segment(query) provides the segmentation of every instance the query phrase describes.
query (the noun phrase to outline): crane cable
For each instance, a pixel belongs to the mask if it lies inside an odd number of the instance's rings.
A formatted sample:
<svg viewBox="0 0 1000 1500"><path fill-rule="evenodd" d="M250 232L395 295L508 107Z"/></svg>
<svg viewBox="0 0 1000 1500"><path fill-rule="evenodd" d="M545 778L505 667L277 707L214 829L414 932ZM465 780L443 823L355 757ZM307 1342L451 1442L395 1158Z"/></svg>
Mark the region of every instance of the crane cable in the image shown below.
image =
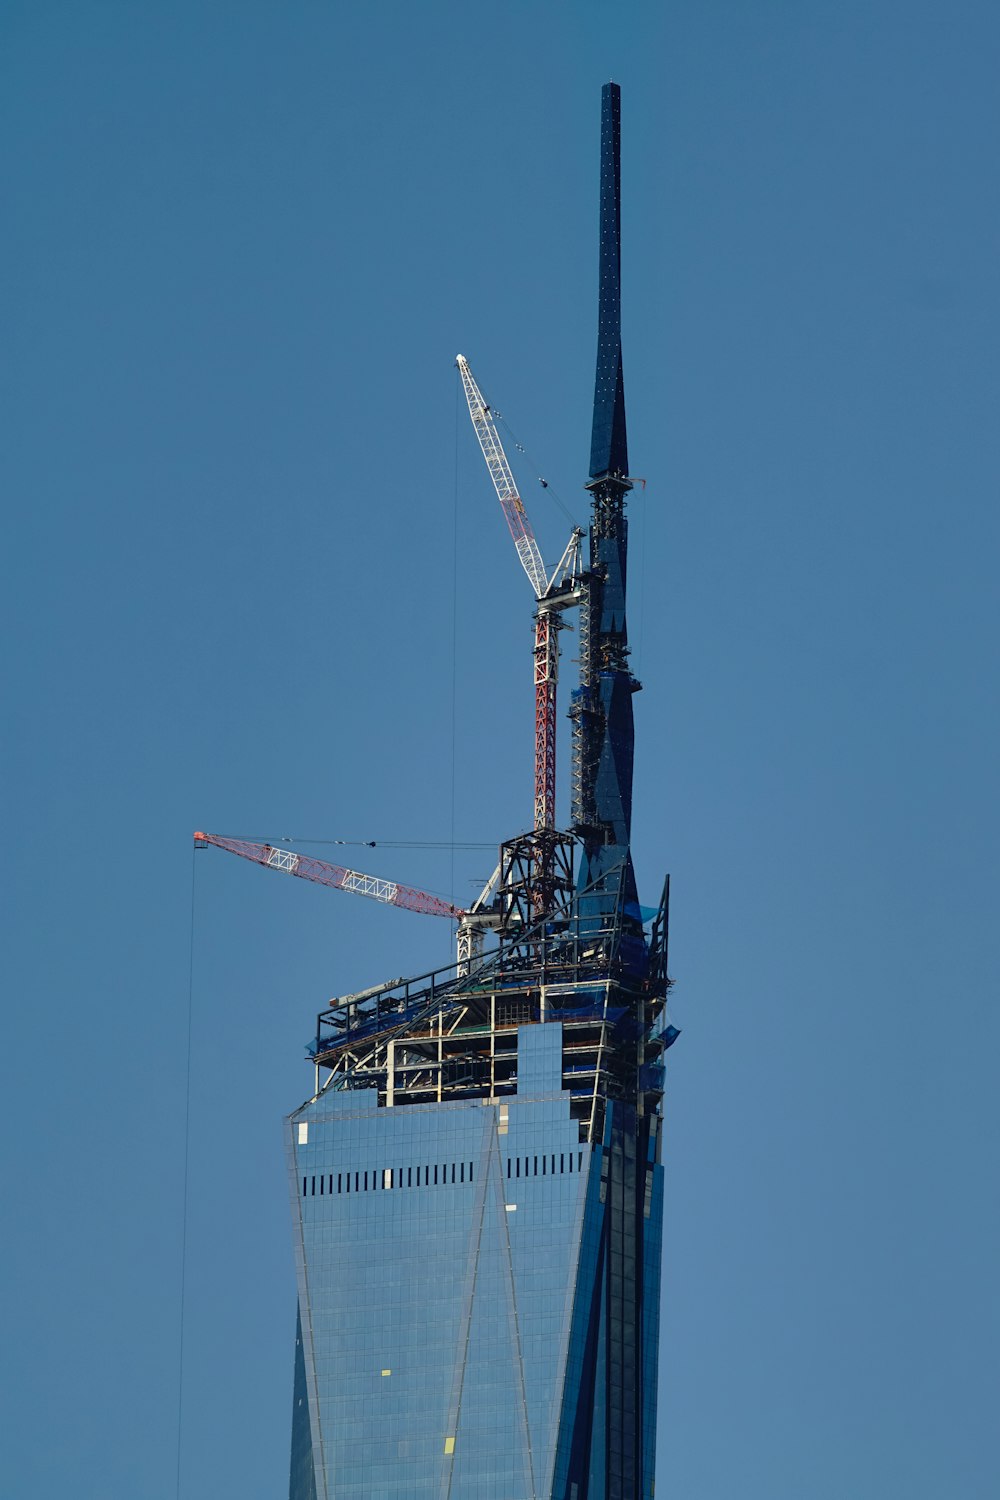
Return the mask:
<svg viewBox="0 0 1000 1500"><path fill-rule="evenodd" d="M503 416L489 401L484 391L482 392L488 411L495 424L503 428L513 444L516 451L523 455L536 469L536 476L539 484L553 500L571 526L578 527L579 521L551 483L537 472L537 461L520 441L507 420Z"/></svg>
<svg viewBox="0 0 1000 1500"><path fill-rule="evenodd" d="M549 480L545 479L541 474L536 474L537 480L542 488L553 500L571 526L578 527L578 520ZM493 410L492 414L496 422L504 429L517 451L523 455L537 471L538 466L537 461L520 441L507 421L500 413Z"/></svg>
<svg viewBox="0 0 1000 1500"><path fill-rule="evenodd" d="M319 838L284 836L265 836L242 834L218 835L240 842L267 844L271 848L279 844L301 844L350 847L402 849L473 850L496 848L496 841L464 841L448 840L426 841L417 840L405 841L375 840L371 839Z"/></svg>
<svg viewBox="0 0 1000 1500"><path fill-rule="evenodd" d="M184 1111L180 1275L179 1298L178 1365L176 1472L176 1498L180 1500L182 1447L187 1255L189 1186L192 1056L193 982L194 966L196 851L193 847L192 854L188 992L186 1031L185 1094Z"/></svg>
<svg viewBox="0 0 1000 1500"><path fill-rule="evenodd" d="M453 566L452 591L451 735L450 837L451 841L449 893L451 904L455 906L455 845L457 754L457 671L458 561L459 475L459 436L462 396L463 392L460 371L456 362L455 385L455 401L453 529L452 562Z"/></svg>

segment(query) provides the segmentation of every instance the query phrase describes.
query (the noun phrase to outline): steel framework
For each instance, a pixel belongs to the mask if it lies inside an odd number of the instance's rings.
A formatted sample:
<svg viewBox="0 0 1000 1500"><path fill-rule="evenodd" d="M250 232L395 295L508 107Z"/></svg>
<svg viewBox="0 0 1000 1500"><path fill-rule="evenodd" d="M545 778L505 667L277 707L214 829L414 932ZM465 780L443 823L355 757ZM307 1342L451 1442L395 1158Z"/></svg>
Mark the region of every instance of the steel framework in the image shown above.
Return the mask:
<svg viewBox="0 0 1000 1500"><path fill-rule="evenodd" d="M559 1020L563 1026L563 1080L583 1142L601 1141L608 1101L636 1101L639 1114L657 1114L663 1090L663 1054L680 1033L666 1020L669 901L669 880L646 937L631 935L618 910L597 926L583 919L572 896L537 925L512 932L490 956L469 969L457 965L339 997L318 1014L316 1037L309 1050L316 1069L316 1092L377 1088L380 1104L391 1106L461 1100L499 1101L517 1093L517 1026Z"/></svg>

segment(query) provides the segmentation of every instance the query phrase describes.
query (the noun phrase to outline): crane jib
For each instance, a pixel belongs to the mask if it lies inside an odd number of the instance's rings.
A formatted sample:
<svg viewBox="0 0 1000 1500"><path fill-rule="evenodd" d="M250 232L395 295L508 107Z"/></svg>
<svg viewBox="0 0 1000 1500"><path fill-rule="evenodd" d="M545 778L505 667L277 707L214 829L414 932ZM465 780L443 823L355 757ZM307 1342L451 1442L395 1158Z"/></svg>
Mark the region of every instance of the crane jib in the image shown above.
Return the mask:
<svg viewBox="0 0 1000 1500"><path fill-rule="evenodd" d="M537 598L542 598L548 587L548 575L533 531L494 423L490 408L481 393L463 356L459 355L456 361L460 373L473 426L520 560Z"/></svg>
<svg viewBox="0 0 1000 1500"><path fill-rule="evenodd" d="M351 892L419 913L461 919L465 913L448 902L428 892L276 847L196 832L194 836L197 847L208 845L220 848L263 866L332 888Z"/></svg>

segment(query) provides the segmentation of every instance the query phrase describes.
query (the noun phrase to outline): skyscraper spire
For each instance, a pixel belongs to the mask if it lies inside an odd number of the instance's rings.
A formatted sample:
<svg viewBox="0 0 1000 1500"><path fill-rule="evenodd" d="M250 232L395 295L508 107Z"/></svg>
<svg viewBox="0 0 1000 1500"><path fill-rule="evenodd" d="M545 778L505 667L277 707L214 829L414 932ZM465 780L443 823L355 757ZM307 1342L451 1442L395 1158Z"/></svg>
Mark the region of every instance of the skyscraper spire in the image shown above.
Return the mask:
<svg viewBox="0 0 1000 1500"><path fill-rule="evenodd" d="M620 87L609 82L602 89L599 274L599 324L590 470L591 479L596 479L608 474L628 475L628 461L621 340L620 301Z"/></svg>
<svg viewBox="0 0 1000 1500"><path fill-rule="evenodd" d="M582 830L583 847L578 886L585 909L598 915L612 910L620 899L625 907L637 900L629 850L634 748L632 694L640 687L629 670L626 617L627 548L626 494L629 489L620 310L620 87L610 82L602 89L598 340L589 488L592 494L592 519L590 529L590 650L587 722L582 734L585 792L582 803L588 810Z"/></svg>

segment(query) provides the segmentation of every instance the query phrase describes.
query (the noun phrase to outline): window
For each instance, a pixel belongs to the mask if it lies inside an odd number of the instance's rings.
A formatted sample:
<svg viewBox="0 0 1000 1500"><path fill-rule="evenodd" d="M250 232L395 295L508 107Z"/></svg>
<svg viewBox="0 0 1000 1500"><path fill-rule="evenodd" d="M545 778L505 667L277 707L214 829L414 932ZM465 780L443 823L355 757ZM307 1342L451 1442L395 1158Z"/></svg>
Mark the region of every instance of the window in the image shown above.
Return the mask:
<svg viewBox="0 0 1000 1500"><path fill-rule="evenodd" d="M474 1162L433 1163L427 1164L418 1167L372 1169L367 1171L341 1172L318 1176L320 1194L388 1190L395 1188L441 1186L460 1183L472 1183L474 1179ZM508 1177L522 1175L522 1160L525 1176L530 1175L532 1158L506 1158ZM316 1195L317 1176L302 1177L302 1196ZM548 1173L547 1159L542 1156L542 1175ZM534 1172L538 1173L538 1157L534 1161ZM555 1171L553 1155L551 1171Z"/></svg>

